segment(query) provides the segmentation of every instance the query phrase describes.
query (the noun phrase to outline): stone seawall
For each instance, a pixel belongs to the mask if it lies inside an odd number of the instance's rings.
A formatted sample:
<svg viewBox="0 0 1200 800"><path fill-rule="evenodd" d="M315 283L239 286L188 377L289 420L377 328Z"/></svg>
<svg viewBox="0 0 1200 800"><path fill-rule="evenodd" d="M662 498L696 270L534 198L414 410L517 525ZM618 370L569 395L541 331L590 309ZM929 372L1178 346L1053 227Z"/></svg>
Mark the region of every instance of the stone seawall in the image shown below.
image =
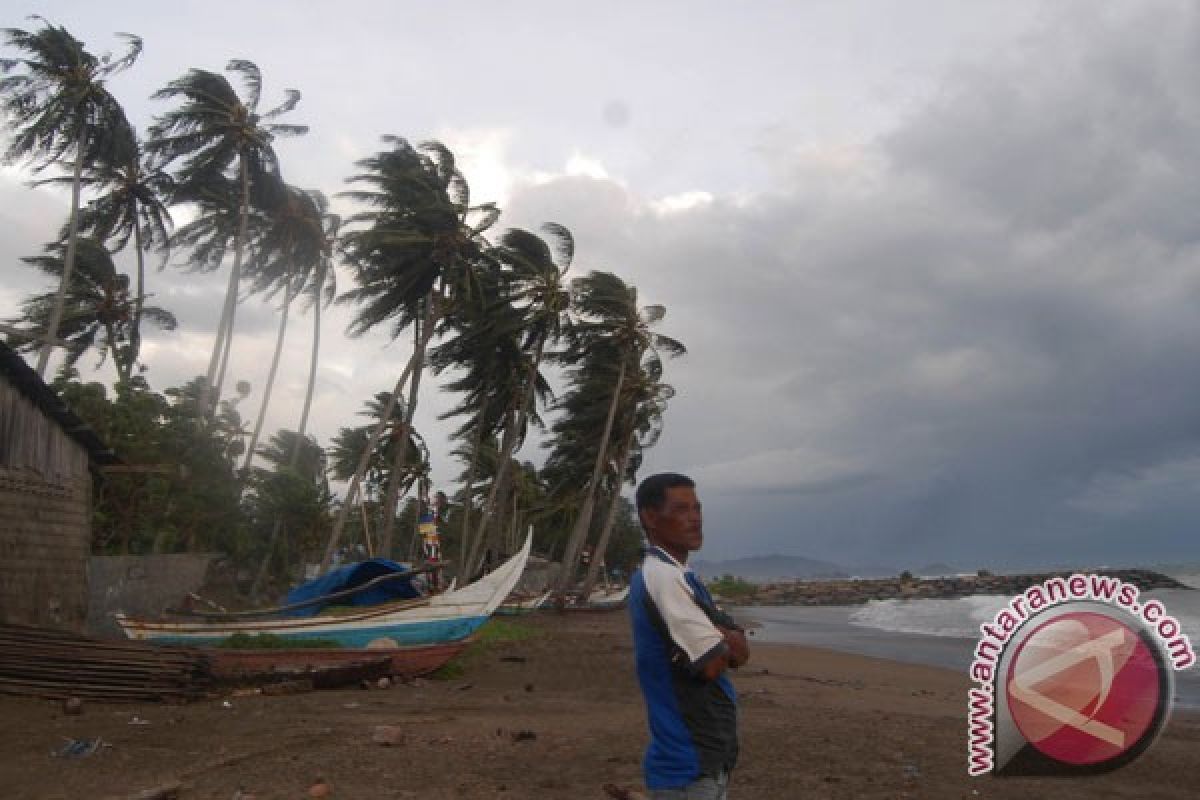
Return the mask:
<svg viewBox="0 0 1200 800"><path fill-rule="evenodd" d="M753 592L723 597L724 601L744 605L856 605L870 601L897 598L950 598L981 594L1015 595L1034 585L1055 577L1068 578L1075 572L1067 571L1036 574L1010 575L990 575L919 579L890 578L878 579L801 581L757 585ZM1163 574L1144 569L1119 569L1100 572L1136 586L1139 590L1191 588Z"/></svg>

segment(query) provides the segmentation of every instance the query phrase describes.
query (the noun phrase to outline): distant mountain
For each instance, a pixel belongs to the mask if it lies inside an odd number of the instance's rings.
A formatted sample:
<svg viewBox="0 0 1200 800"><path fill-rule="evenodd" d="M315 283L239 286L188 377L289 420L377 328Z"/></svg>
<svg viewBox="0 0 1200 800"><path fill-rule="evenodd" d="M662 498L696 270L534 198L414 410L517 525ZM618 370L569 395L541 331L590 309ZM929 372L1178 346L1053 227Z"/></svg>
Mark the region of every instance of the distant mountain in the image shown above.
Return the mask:
<svg viewBox="0 0 1200 800"><path fill-rule="evenodd" d="M715 579L727 574L752 582L762 582L793 578L807 579L816 578L844 578L856 573L838 564L796 556L786 556L777 554L721 561L696 560L688 562L694 571L704 579Z"/></svg>

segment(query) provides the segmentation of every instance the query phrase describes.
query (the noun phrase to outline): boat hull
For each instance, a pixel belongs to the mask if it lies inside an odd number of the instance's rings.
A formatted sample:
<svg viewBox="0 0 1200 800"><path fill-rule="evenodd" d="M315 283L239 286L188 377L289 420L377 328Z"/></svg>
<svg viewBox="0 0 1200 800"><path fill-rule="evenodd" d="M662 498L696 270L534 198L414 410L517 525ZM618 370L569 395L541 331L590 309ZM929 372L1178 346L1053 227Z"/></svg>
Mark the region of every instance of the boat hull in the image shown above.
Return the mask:
<svg viewBox="0 0 1200 800"><path fill-rule="evenodd" d="M530 536L520 552L483 578L459 589L432 596L418 605L408 602L374 607L335 616L299 618L275 618L240 621L221 620L176 622L137 619L118 613L115 619L130 639L166 644L209 646L239 634L252 636L266 634L288 640L326 640L346 648L396 647L454 642L465 639L482 626L515 586L523 572L532 543Z"/></svg>
<svg viewBox="0 0 1200 800"><path fill-rule="evenodd" d="M211 648L204 650L211 660L213 676L219 680L236 681L243 678L271 673L285 674L343 666L386 658L390 660L389 672L394 678L409 679L425 675L436 670L463 651L470 644L466 640L449 643L390 649L353 650L335 649L250 649L246 650Z"/></svg>
<svg viewBox="0 0 1200 800"><path fill-rule="evenodd" d="M355 649L401 647L453 642L467 638L486 622L489 616L457 616L445 619L373 625L349 626L314 626L304 629L265 628L250 630L243 627L233 628L216 628L200 631L155 630L142 627L136 630L126 629L131 638L158 643L197 646L214 646L237 634L249 635L266 634L296 641L324 640L335 644L339 647Z"/></svg>

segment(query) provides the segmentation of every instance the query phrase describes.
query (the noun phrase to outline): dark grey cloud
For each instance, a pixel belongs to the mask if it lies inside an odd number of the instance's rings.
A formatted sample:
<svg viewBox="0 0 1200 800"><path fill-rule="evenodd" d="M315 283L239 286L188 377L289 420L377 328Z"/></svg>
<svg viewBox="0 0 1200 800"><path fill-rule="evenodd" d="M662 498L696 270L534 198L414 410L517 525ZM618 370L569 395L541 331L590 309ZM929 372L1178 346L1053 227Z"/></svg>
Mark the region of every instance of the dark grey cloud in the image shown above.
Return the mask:
<svg viewBox="0 0 1200 800"><path fill-rule="evenodd" d="M570 179L527 189L514 197L513 212L527 218L550 214L577 232L582 262L627 273L648 300L669 306L663 330L680 335L692 352L668 372L680 392L668 414L668 431L645 468L682 468L697 473L708 495L712 555L783 551L830 559L913 563L937 557L1003 565L1055 560L1094 562L1200 556L1188 533L1200 505L1178 489L1179 475L1194 476L1200 447L1199 219L1194 212L1200 179L1200 95L1192 78L1200 66L1200 31L1193 7L1171 3L1101 15L1059 14L1011 54L950 73L936 96L875 144L839 151L777 145L764 150L776 179L772 190L740 200L727 197L668 214L611 182Z"/></svg>

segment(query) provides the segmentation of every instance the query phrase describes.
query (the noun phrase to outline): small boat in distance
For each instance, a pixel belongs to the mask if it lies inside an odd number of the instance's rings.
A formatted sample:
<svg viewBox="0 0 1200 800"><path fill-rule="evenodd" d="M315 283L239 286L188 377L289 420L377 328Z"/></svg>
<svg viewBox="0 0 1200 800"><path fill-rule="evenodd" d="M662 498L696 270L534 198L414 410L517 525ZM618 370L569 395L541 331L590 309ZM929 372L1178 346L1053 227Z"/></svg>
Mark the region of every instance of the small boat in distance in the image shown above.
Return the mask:
<svg viewBox="0 0 1200 800"><path fill-rule="evenodd" d="M217 645L231 636L265 634L292 640L328 640L346 648L386 648L443 643L465 639L481 627L513 589L522 575L531 549L532 537L528 537L520 551L489 574L461 588L430 596L381 605L357 608L341 613L305 618L276 618L236 621L225 619L177 622L139 619L117 612L116 620L129 639L159 643L207 646Z"/></svg>
<svg viewBox="0 0 1200 800"><path fill-rule="evenodd" d="M552 594L550 589L541 594L523 594L515 591L508 596L505 601L495 612L499 615L513 616L531 613L543 607Z"/></svg>

